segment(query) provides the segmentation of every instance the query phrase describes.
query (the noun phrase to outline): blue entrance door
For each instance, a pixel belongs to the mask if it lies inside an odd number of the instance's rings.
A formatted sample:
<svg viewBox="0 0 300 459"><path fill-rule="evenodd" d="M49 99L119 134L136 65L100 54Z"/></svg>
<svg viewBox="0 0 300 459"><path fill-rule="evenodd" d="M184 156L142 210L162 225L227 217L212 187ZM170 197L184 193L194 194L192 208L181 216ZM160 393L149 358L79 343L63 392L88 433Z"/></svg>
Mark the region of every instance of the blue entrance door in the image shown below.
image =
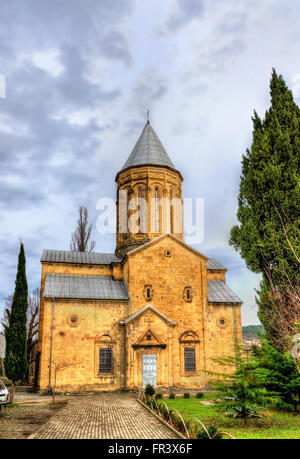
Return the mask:
<svg viewBox="0 0 300 459"><path fill-rule="evenodd" d="M144 354L143 357L143 387L144 387L148 384L152 384L155 388L157 384L157 359L155 354Z"/></svg>

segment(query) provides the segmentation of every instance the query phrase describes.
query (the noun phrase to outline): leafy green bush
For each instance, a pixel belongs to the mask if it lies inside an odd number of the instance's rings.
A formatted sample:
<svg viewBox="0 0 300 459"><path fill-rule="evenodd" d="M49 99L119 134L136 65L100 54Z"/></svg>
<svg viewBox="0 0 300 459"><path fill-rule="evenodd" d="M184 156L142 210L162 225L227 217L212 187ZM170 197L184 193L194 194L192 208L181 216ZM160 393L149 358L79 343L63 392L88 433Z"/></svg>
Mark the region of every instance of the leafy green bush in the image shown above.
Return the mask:
<svg viewBox="0 0 300 459"><path fill-rule="evenodd" d="M145 388L145 395L147 395L151 397L152 396L155 394L155 390L153 386L151 384L147 384Z"/></svg>
<svg viewBox="0 0 300 459"><path fill-rule="evenodd" d="M175 399L175 393L171 392L169 395L169 399Z"/></svg>
<svg viewBox="0 0 300 459"><path fill-rule="evenodd" d="M221 439L223 438L221 434L219 433L218 432L218 428L214 425L210 425L207 429L211 439ZM206 431L203 429L202 429L198 431L196 435L197 439L203 439L208 440L209 438L207 435Z"/></svg>
<svg viewBox="0 0 300 459"><path fill-rule="evenodd" d="M190 394L188 393L184 393L183 398L188 399L190 398Z"/></svg>
<svg viewBox="0 0 300 459"><path fill-rule="evenodd" d="M203 392L197 392L196 394L196 398L200 399L201 398L205 395L204 394Z"/></svg>
<svg viewBox="0 0 300 459"><path fill-rule="evenodd" d="M157 399L155 400L162 399L163 398L163 394L161 393L156 393L155 398Z"/></svg>

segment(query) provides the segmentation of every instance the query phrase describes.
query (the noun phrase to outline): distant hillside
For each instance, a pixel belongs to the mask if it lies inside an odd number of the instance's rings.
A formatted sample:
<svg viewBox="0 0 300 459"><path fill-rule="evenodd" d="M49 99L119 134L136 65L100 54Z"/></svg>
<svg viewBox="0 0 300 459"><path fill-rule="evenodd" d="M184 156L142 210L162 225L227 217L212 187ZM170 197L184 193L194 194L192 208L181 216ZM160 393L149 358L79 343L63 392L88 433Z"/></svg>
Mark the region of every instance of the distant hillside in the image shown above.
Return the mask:
<svg viewBox="0 0 300 459"><path fill-rule="evenodd" d="M259 333L261 333L260 334L264 332L264 329L262 325L249 325L247 326L243 326L242 328L243 338L246 339L250 339L257 338Z"/></svg>

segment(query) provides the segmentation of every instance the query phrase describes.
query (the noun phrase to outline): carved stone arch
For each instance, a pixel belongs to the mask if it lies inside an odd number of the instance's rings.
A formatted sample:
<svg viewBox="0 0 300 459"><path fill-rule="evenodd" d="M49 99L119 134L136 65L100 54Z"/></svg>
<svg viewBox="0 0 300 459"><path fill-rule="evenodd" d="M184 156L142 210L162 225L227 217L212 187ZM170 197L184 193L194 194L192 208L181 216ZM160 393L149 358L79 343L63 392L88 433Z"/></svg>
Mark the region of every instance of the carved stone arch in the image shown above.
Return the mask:
<svg viewBox="0 0 300 459"><path fill-rule="evenodd" d="M200 342L199 337L197 333L191 330L190 330L183 332L180 337L179 340L180 343L198 343Z"/></svg>
<svg viewBox="0 0 300 459"><path fill-rule="evenodd" d="M163 185L159 182L152 182L151 184L151 188L154 192L156 188L157 189L158 189L160 193L158 193L162 195L163 191Z"/></svg>
<svg viewBox="0 0 300 459"><path fill-rule="evenodd" d="M112 344L114 343L114 341L111 336L112 335L106 334L104 334L100 337L99 342L103 343Z"/></svg>
<svg viewBox="0 0 300 459"><path fill-rule="evenodd" d="M135 183L132 188L133 188L135 194L137 194L139 189L142 189L143 194L144 193L146 189L146 183L144 182L140 182L140 181L136 183Z"/></svg>

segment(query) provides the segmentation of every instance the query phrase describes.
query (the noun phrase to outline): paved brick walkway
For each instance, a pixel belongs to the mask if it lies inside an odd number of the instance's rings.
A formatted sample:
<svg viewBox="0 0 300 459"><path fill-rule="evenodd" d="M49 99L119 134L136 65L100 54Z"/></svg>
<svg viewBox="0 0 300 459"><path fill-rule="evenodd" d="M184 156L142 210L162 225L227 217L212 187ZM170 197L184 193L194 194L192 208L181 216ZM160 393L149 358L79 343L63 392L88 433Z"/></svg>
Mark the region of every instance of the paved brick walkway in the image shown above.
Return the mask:
<svg viewBox="0 0 300 459"><path fill-rule="evenodd" d="M34 436L34 438L43 439L156 439L164 439L177 438L169 429L153 416L130 395L116 394L101 394L101 395L77 397L69 401L67 406L63 408L46 423Z"/></svg>

